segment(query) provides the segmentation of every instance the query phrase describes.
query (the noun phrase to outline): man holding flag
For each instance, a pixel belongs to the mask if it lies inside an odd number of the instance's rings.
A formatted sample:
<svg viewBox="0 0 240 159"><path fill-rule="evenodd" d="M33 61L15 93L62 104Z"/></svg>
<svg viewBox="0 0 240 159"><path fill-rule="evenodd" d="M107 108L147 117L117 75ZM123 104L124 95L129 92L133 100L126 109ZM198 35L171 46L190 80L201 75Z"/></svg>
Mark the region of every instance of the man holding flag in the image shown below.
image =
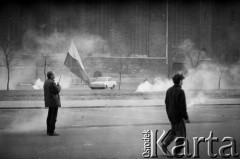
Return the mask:
<svg viewBox="0 0 240 159"><path fill-rule="evenodd" d="M57 120L58 108L61 107L60 95L59 94L61 90L61 86L59 84L60 81L56 84L54 80L55 80L55 74L53 71L49 71L47 74L47 78L48 78L44 83L44 87L43 85L44 91L44 95L45 107L47 107L49 108L47 118L47 135L52 136L58 136L57 132L56 134L55 131L55 125Z"/></svg>
<svg viewBox="0 0 240 159"><path fill-rule="evenodd" d="M85 71L82 61L78 53L76 46L75 46L73 41L72 41L66 57L64 64L66 66L69 68L71 72L80 78L88 85L90 85L90 81L88 76L86 72Z"/></svg>

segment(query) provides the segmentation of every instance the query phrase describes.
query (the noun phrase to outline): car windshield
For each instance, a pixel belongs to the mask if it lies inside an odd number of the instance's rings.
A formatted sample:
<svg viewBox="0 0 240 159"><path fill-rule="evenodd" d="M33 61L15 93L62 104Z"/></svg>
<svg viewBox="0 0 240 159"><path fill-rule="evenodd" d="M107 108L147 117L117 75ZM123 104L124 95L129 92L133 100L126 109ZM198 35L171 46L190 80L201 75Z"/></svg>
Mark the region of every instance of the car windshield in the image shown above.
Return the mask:
<svg viewBox="0 0 240 159"><path fill-rule="evenodd" d="M107 81L107 77L99 77L101 78L97 78L96 81Z"/></svg>

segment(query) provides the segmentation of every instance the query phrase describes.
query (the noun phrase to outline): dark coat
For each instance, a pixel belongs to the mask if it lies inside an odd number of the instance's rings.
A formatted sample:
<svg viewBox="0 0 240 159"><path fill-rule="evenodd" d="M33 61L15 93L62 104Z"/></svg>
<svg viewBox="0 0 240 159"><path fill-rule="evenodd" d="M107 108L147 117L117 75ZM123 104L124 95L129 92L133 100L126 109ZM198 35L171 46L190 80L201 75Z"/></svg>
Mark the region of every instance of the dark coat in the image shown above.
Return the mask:
<svg viewBox="0 0 240 159"><path fill-rule="evenodd" d="M56 83L51 79L47 79L45 82L43 88L44 86L44 95L45 107L61 107L60 97L59 94L61 90L61 86L60 85L56 85Z"/></svg>
<svg viewBox="0 0 240 159"><path fill-rule="evenodd" d="M165 101L167 114L170 121L170 122L174 123L178 123L179 122L183 119L188 120L188 116L186 106L186 100L184 91L182 90L180 85L174 85L167 90L166 95Z"/></svg>

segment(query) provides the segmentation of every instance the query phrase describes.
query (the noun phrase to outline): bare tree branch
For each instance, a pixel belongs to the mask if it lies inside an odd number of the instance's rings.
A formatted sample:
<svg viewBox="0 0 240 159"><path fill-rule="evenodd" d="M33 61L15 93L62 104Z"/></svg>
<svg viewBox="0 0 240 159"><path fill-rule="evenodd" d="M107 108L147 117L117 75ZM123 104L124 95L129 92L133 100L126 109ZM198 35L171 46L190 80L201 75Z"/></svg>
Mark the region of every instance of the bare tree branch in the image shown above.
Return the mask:
<svg viewBox="0 0 240 159"><path fill-rule="evenodd" d="M14 55L13 49L11 44L10 46L11 42L11 41L7 39L7 40L2 38L1 41L1 46L3 53L5 57L5 66L7 70L7 90L9 90L10 76L11 69L13 65L13 53ZM5 46L4 44L5 42Z"/></svg>
<svg viewBox="0 0 240 159"><path fill-rule="evenodd" d="M200 58L200 54L202 53L198 52L198 55L195 68L198 66Z"/></svg>

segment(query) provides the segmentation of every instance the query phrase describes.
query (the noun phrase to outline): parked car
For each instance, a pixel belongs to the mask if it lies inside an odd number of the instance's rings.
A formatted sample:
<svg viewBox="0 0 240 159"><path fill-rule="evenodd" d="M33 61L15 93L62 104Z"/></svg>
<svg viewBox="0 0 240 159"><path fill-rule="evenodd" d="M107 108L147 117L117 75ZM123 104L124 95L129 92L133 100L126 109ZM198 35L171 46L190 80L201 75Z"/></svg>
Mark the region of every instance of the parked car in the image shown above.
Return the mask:
<svg viewBox="0 0 240 159"><path fill-rule="evenodd" d="M110 88L112 89L116 87L117 83L118 82L114 81L111 77L98 77L95 81L90 84L90 88L93 89L105 89Z"/></svg>

